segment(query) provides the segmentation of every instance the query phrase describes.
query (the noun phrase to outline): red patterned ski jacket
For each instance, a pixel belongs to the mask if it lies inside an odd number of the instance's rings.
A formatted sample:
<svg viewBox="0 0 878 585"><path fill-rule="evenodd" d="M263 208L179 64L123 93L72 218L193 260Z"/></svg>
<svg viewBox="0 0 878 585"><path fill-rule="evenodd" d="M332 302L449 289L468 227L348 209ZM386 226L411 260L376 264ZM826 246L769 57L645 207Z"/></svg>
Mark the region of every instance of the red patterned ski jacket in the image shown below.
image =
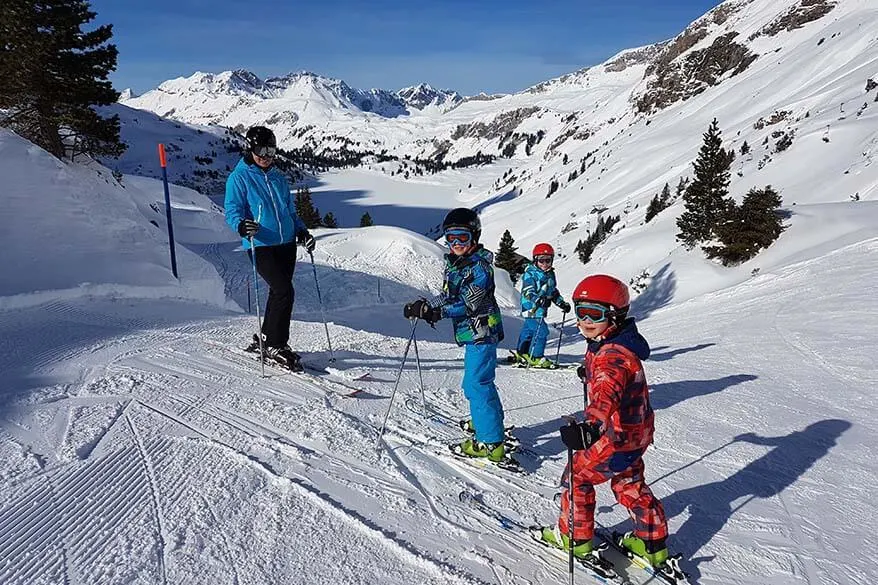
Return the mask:
<svg viewBox="0 0 878 585"><path fill-rule="evenodd" d="M600 442L618 452L642 450L652 443L654 431L654 415L649 399L649 390L641 361L649 356L650 350L648 343L638 332L633 319L628 319L607 339L590 343L584 358L585 369L583 382L587 384L588 405L585 412L586 420L600 424L604 436Z"/></svg>

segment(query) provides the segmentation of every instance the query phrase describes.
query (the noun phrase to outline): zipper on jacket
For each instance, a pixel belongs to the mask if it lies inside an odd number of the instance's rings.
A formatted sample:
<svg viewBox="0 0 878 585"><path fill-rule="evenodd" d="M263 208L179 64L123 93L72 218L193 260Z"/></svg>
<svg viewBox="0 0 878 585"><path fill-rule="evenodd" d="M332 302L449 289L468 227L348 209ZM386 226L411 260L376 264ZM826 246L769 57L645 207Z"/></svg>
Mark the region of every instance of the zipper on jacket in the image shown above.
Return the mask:
<svg viewBox="0 0 878 585"><path fill-rule="evenodd" d="M277 220L280 233L281 240L280 244L284 244L284 238L282 224L276 202L274 193L269 180L267 172L263 172L264 176L268 189L271 200L274 208Z"/></svg>

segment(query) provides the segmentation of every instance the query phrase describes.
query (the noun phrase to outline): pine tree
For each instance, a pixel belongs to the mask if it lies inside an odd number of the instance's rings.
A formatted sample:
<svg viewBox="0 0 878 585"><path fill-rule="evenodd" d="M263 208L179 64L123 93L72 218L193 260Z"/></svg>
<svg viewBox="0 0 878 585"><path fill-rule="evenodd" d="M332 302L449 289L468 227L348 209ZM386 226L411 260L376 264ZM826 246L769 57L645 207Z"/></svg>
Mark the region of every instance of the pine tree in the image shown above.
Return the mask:
<svg viewBox="0 0 878 585"><path fill-rule="evenodd" d="M367 212L361 216L360 221L360 227L366 227L374 225L373 221L369 213Z"/></svg>
<svg viewBox="0 0 878 585"><path fill-rule="evenodd" d="M303 187L296 192L295 201L296 212L308 229L316 228L321 226L321 217L318 209L314 205L309 187Z"/></svg>
<svg viewBox="0 0 878 585"><path fill-rule="evenodd" d="M322 226L329 228L338 228L338 224L337 220L332 212L328 212L322 219Z"/></svg>
<svg viewBox="0 0 878 585"><path fill-rule="evenodd" d="M782 203L781 196L769 185L762 189L750 189L740 206L733 205L726 217L716 228L717 238L721 243L703 247L708 258L718 259L726 266L736 265L751 259L774 242L786 228L783 222L780 207Z"/></svg>
<svg viewBox="0 0 878 585"><path fill-rule="evenodd" d="M651 200L647 208L645 219L646 224L659 213L669 206L671 197L669 185L667 182L663 188L661 194L656 194Z"/></svg>
<svg viewBox="0 0 878 585"><path fill-rule="evenodd" d="M697 159L693 164L695 178L687 187L683 196L686 210L677 220L678 233L677 238L689 249L700 243L711 240L714 236L714 229L724 217L730 206L728 191L732 158L728 152L722 148L721 134L717 120L714 118L708 130L703 136L703 143Z"/></svg>
<svg viewBox="0 0 878 585"><path fill-rule="evenodd" d="M0 5L0 95L0 122L60 158L69 153L72 159L76 154L89 153L95 155L119 156L127 147L120 142L118 115L103 119L92 107L114 103L119 97L107 77L116 68L117 48L108 42L112 37L112 25L102 25L91 31L83 31L82 27L92 21L96 15L85 0L4 0Z"/></svg>
<svg viewBox="0 0 878 585"><path fill-rule="evenodd" d="M620 216L610 216L605 220L599 216L595 232L589 233L585 240L580 240L575 248L580 260L584 264L588 264L593 253L599 244L606 240L611 234L613 228L620 220Z"/></svg>
<svg viewBox="0 0 878 585"><path fill-rule="evenodd" d="M517 281L518 277L523 273L523 262L521 262L520 257L516 252L518 248L514 246L514 240L507 228L501 237L495 259L495 265L507 271L513 283Z"/></svg>

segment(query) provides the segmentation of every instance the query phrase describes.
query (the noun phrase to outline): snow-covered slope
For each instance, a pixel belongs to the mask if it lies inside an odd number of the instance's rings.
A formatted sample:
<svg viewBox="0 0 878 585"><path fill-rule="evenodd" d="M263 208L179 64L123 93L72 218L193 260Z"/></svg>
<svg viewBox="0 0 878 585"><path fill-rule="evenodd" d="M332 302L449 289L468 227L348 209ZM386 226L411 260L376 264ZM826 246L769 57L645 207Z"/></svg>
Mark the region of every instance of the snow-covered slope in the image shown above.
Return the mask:
<svg viewBox="0 0 878 585"><path fill-rule="evenodd" d="M399 368L412 328L400 313L404 302L439 291L442 248L431 239L394 226L316 231L315 265L299 254L291 345L315 366L334 356L332 375L295 377L269 369L263 379L254 360L237 350L254 332L252 267L211 201L185 188L172 188L181 281L170 274L160 182L125 174L120 186L104 166L61 163L18 137L0 130L0 161L8 219L0 235L0 371L0 582L18 585L69 583L513 584L566 582L566 562L460 500L461 491L475 492L505 517L526 525L556 520L555 494L565 460L558 432L562 416L582 409L582 386L573 373L498 368L497 381L507 415L527 450L519 456L529 476L501 476L447 459L442 444L461 438L436 415L466 416L460 384L462 350L451 341L450 323L416 327L417 345ZM539 241L549 241L561 252L556 269L565 297L585 274L604 270L626 279L649 272L633 309L654 351L645 366L656 416L656 442L646 454L646 476L669 516L671 545L700 585L858 585L878 580L868 549L878 515L869 503L878 472L874 456L878 337L878 206L874 166L876 89L865 82L877 74L878 6L864 0L840 1L821 18L787 29L828 2L728 1L675 41L625 52L618 58L508 97L464 101L453 110L388 118L332 106L324 127L351 129L412 154L435 148L429 134L449 137L449 157L474 153L513 131L527 134L509 159L480 167L404 177L403 163L367 161L362 168L322 174L312 183L316 203L351 226L368 210L375 220L427 234L450 206L478 206L488 247L508 228L525 254ZM739 268L722 268L678 247L673 236L681 202L641 226L645 203L664 186L690 174L701 133L716 115L729 147L752 146L734 165L733 195L771 182L784 196L790 226L773 246ZM759 58L715 86L671 68L731 32ZM143 139L134 138L126 165L154 159L153 140L179 129L183 146L226 135L152 120ZM572 249L593 225L598 204L623 220L586 267ZM553 309L548 353L570 363L581 358L585 342ZM519 330L515 290L498 269L498 294L504 313L504 350L514 346ZM603 485L598 490L597 520L610 528L629 529L627 516ZM212 80L218 103L232 94L251 101L254 80ZM668 95L649 82L663 76L669 91L704 91L650 110ZM776 143L794 131L792 146L778 150ZM375 442L387 414L385 442ZM560 188L546 199L552 178ZM664 73L646 70L661 61Z"/></svg>
<svg viewBox="0 0 878 585"><path fill-rule="evenodd" d="M16 223L2 233L4 286L0 315L0 367L4 372L0 405L0 582L18 585L61 583L244 583L457 584L562 582L567 563L459 500L461 491L475 492L504 515L523 524L554 522L558 511L553 499L564 463L560 416L581 409L581 384L571 371L499 369L497 379L507 414L527 450L519 456L530 475L505 476L448 460L441 444L461 437L435 417L422 418L422 394L429 411L464 417L467 407L459 388L461 350L452 341L448 322L416 329L421 370L409 361L395 395L392 388L411 329L400 310L403 302L439 291L442 248L431 240L394 227L318 231L314 270L302 257L295 276L296 304L291 344L316 365L329 358L322 315L332 338L334 375L289 376L269 368L261 379L255 361L238 350L255 328L254 315L200 302L223 290L245 308L251 267L207 202L190 191L175 191L178 232L203 259L182 249L181 285L174 284L165 263L162 232L147 223L159 183L125 175L124 188L111 184L107 169L59 163L8 132L1 139ZM865 548L877 515L866 503L878 474L870 449L876 432L874 388L878 303L868 283L878 282L876 203L810 205L765 259L767 268L741 286L728 287L701 263L679 270L700 284L681 282L668 272L637 299L642 329L654 348L646 367L657 417L656 443L647 454L647 474L669 517L672 547L684 555L684 565L701 585L868 583L876 577ZM518 332L513 290L500 272L498 288L510 348ZM601 488L597 518L603 525L627 529L625 514ZM562 361L578 360L585 344L569 325L558 347ZM712 292L679 302L676 287L692 293L712 281ZM385 441L376 447L377 432L389 412ZM71 292L82 277L93 283Z"/></svg>
<svg viewBox="0 0 878 585"><path fill-rule="evenodd" d="M188 247L233 241L232 234L223 234L223 213L205 197L191 190L174 186L171 194L176 230L178 269L183 278L178 281L172 274L167 239L163 190L159 180L124 176L120 185L107 168L94 164L86 167L59 161L41 149L5 130L0 130L0 173L4 178L4 207L8 220L0 241L3 253L0 305L7 308L43 303L50 299L96 295L180 298L225 305L224 285L215 268Z"/></svg>

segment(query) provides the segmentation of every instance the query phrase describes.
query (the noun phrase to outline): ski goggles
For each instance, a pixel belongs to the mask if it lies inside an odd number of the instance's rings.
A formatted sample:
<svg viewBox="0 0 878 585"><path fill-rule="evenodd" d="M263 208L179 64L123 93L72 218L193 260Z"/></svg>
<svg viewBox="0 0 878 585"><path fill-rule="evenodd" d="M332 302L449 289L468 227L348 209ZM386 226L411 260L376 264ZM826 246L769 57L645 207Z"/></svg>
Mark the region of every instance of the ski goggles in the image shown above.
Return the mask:
<svg viewBox="0 0 878 585"><path fill-rule="evenodd" d="M575 302L574 309L577 319L581 321L588 320L594 323L604 323L613 314L613 310L606 306L584 302Z"/></svg>
<svg viewBox="0 0 878 585"><path fill-rule="evenodd" d="M277 151L276 147L270 146L259 146L251 150L253 154L261 158L270 159L275 157Z"/></svg>
<svg viewBox="0 0 878 585"><path fill-rule="evenodd" d="M547 264L551 265L554 261L554 256L550 255L540 255L534 257L534 263Z"/></svg>
<svg viewBox="0 0 878 585"><path fill-rule="evenodd" d="M447 246L458 245L466 245L470 243L472 239L472 232L463 229L447 230L444 235Z"/></svg>

